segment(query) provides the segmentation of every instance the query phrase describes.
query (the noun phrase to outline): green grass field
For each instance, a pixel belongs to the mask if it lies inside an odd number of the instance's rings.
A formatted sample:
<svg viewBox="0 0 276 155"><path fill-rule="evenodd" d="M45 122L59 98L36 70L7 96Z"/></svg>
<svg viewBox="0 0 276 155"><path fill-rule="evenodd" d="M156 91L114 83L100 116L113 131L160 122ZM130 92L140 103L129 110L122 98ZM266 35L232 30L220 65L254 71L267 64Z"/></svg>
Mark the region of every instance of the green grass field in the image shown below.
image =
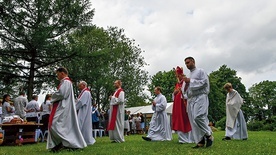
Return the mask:
<svg viewBox="0 0 276 155"><path fill-rule="evenodd" d="M190 148L196 144L178 144L177 134L173 134L173 141L157 142L150 142L142 140L141 135L131 135L125 137L126 143L111 143L108 137L97 137L95 144L84 149L80 150L73 151L63 150L55 154L74 155L74 154L91 155L183 155L249 155L276 155L276 132L261 131L259 132L249 132L249 139L244 141L240 140L222 141L225 132L219 131L214 133L215 140L214 145L210 148L206 148L194 149ZM46 142L35 144L26 144L22 146L0 146L0 155L35 155L54 154L50 152L46 150Z"/></svg>

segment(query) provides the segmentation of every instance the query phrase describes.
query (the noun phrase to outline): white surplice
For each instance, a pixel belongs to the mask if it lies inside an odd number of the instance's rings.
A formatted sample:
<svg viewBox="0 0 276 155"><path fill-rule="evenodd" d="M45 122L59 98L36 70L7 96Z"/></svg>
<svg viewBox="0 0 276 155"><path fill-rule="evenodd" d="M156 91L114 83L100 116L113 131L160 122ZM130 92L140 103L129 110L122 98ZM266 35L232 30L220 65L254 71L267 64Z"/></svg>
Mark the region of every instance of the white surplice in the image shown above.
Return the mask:
<svg viewBox="0 0 276 155"><path fill-rule="evenodd" d="M167 105L167 101L164 95L160 94L158 94L154 100L156 103L156 105L151 107L154 112L152 116L149 128L147 137L151 139L153 141L168 141L172 140L172 133L168 118L166 111L165 112Z"/></svg>
<svg viewBox="0 0 276 155"><path fill-rule="evenodd" d="M208 100L209 86L209 80L208 76L202 69L194 68L190 73L190 81L188 89L186 93L187 93L188 99L188 113L190 121L192 128L192 132L195 142L196 143L200 142L205 135L209 137L212 133L212 129L208 126L209 122L207 115L208 117L209 98Z"/></svg>
<svg viewBox="0 0 276 155"><path fill-rule="evenodd" d="M95 139L93 138L92 131L92 120L91 113L92 115L91 104L91 95L90 91L84 89L82 92L81 92L76 105L76 110L78 110L78 120L80 129L85 141L87 144L88 145L92 145L95 143Z"/></svg>
<svg viewBox="0 0 276 155"><path fill-rule="evenodd" d="M225 136L236 139L246 139L248 138L247 129L246 123L242 112L240 108L243 103L243 100L239 93L235 90L234 89L229 93L227 94L226 103L226 131Z"/></svg>
<svg viewBox="0 0 276 155"><path fill-rule="evenodd" d="M55 114L53 118L52 124L48 131L47 143L47 147L45 148L49 149L53 148L61 143L62 143L63 146L71 148L83 148L87 146L87 145L84 139L80 130L76 111L74 95L73 91L73 87L71 81L62 78L61 83L59 88L52 96L52 98L51 102L53 103L58 102L58 106L56 110Z"/></svg>
<svg viewBox="0 0 276 155"><path fill-rule="evenodd" d="M114 142L120 143L125 141L124 138L124 109L125 95L124 91L121 91L119 94L118 98L115 97L115 95L118 90L118 88L115 93L113 95L110 100L110 108L109 117L109 121L110 123L112 113L113 111L113 105L118 105L118 108L117 113L115 126L114 130L109 130L109 137L111 141L116 141Z"/></svg>

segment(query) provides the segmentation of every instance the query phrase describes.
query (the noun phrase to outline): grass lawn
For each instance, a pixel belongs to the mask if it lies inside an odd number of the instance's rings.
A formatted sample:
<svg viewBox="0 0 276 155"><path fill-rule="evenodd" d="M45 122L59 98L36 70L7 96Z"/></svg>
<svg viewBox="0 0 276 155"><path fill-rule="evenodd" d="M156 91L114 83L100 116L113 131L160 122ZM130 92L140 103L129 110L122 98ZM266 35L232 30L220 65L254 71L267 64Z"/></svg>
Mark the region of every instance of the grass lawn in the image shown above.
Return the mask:
<svg viewBox="0 0 276 155"><path fill-rule="evenodd" d="M86 148L82 150L72 151L63 150L55 154L74 155L74 154L93 155L183 155L249 155L276 155L276 132L263 131L257 132L249 132L249 139L244 141L240 140L223 141L221 140L224 136L225 131L219 131L214 133L215 140L213 146L209 148L192 149L191 147L196 144L178 144L177 134L173 134L173 141L157 142L150 142L142 140L141 135L131 135L125 137L126 143L111 143L108 137L97 137L95 144ZM46 142L35 144L26 144L22 146L0 146L0 155L35 155L54 154L46 150Z"/></svg>

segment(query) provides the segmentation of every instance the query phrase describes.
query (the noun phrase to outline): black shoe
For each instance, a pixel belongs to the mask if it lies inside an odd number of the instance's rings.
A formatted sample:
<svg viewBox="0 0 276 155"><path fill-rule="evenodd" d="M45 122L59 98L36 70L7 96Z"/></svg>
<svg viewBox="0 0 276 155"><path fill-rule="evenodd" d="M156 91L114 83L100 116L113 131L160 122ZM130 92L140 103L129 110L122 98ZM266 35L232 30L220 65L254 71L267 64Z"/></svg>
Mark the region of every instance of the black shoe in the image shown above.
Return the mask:
<svg viewBox="0 0 276 155"><path fill-rule="evenodd" d="M151 138L146 137L142 136L142 140L143 139L147 141L151 141Z"/></svg>
<svg viewBox="0 0 276 155"><path fill-rule="evenodd" d="M197 143L197 145L191 148L196 149L204 147L205 143L205 137L203 137L201 141Z"/></svg>
<svg viewBox="0 0 276 155"><path fill-rule="evenodd" d="M231 138L226 136L227 137L225 137L221 140L231 140Z"/></svg>
<svg viewBox="0 0 276 155"><path fill-rule="evenodd" d="M64 148L65 147L61 144L63 143L61 143L57 145L53 148L52 148L50 152L54 152L54 153L58 152Z"/></svg>
<svg viewBox="0 0 276 155"><path fill-rule="evenodd" d="M243 138L242 140L247 140L247 138Z"/></svg>
<svg viewBox="0 0 276 155"><path fill-rule="evenodd" d="M205 146L202 144L198 144L195 146L191 148L195 149L202 148Z"/></svg>
<svg viewBox="0 0 276 155"><path fill-rule="evenodd" d="M211 135L212 136L206 136L207 141L206 146L207 147L208 147L212 146L214 139L215 138Z"/></svg>
<svg viewBox="0 0 276 155"><path fill-rule="evenodd" d="M67 151L72 152L80 149L78 148L66 148Z"/></svg>
<svg viewBox="0 0 276 155"><path fill-rule="evenodd" d="M204 136L200 142L198 142L199 147L200 146L204 146L205 144L205 138Z"/></svg>

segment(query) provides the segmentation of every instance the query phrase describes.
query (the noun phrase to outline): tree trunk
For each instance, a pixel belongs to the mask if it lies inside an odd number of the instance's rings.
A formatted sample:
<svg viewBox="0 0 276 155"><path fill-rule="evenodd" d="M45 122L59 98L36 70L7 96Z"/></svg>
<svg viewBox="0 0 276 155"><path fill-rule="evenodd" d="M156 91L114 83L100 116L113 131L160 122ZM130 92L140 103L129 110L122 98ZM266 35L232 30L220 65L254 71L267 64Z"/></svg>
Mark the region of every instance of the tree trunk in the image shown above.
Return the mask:
<svg viewBox="0 0 276 155"><path fill-rule="evenodd" d="M272 106L272 116L276 116L276 107L274 106Z"/></svg>
<svg viewBox="0 0 276 155"><path fill-rule="evenodd" d="M100 93L99 88L96 94L96 98L95 102L98 106L99 108L100 106Z"/></svg>
<svg viewBox="0 0 276 155"><path fill-rule="evenodd" d="M34 82L35 68L35 62L36 54L36 50L33 50L32 53L31 57L32 56L30 63L30 71L27 89L27 94L28 100L31 100L32 98L34 86Z"/></svg>

